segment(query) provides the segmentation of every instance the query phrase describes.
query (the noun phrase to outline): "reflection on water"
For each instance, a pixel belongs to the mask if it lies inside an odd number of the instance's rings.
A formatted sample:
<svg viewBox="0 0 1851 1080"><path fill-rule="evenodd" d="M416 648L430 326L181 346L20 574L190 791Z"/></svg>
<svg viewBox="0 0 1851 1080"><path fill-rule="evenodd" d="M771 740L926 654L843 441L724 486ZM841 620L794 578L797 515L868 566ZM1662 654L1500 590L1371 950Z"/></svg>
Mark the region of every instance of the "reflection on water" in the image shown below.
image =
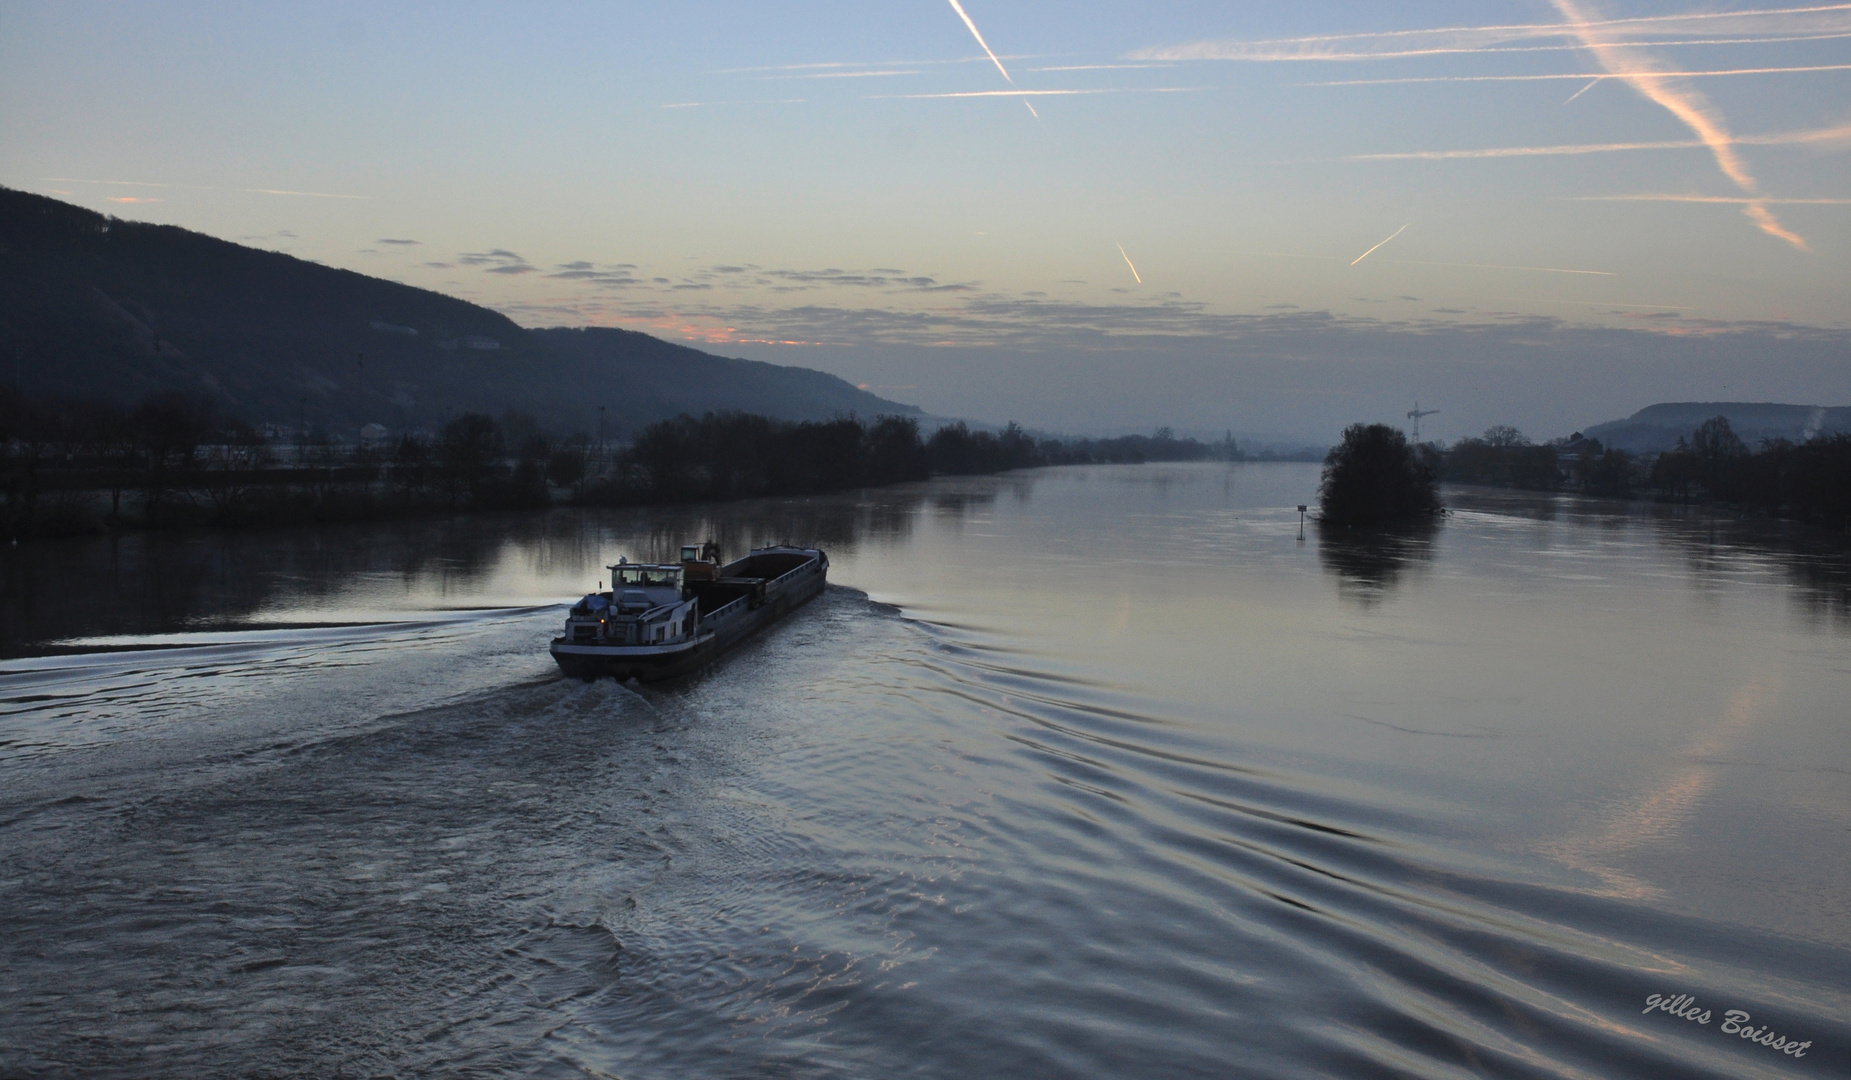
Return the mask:
<svg viewBox="0 0 1851 1080"><path fill-rule="evenodd" d="M1842 1077L1851 1057L1851 869L1840 856L1851 822L1844 552L1803 530L1571 498L1457 488L1437 529L1370 539L1296 533L1317 465L1066 468L801 500L409 522L272 534L147 536L0 551L0 974L0 1074L95 1076L299 1075L1578 1077ZM544 651L561 609L620 555L656 560L710 537L731 551L791 538L829 549L835 588L701 677L661 688L561 679ZM1688 994L1814 1044L1808 1058L1789 1057L1643 1007L1649 994Z"/></svg>
<svg viewBox="0 0 1851 1080"><path fill-rule="evenodd" d="M1446 500L1450 506L1539 522L1562 522L1585 534L1618 538L1644 532L1668 555L1683 559L1691 586L1705 590L1718 583L1751 577L1773 567L1782 573L1809 616L1844 629L1851 624L1851 535L1790 522L1728 515L1709 507L1612 501L1483 488L1449 488Z"/></svg>
<svg viewBox="0 0 1851 1080"><path fill-rule="evenodd" d="M1405 574L1419 572L1433 558L1433 544L1439 528L1438 523L1422 521L1387 529L1360 532L1353 530L1319 527L1317 531L1319 562L1337 579L1339 595L1365 607L1376 606Z"/></svg>
<svg viewBox="0 0 1851 1080"><path fill-rule="evenodd" d="M975 489L904 487L848 498L769 500L738 508L670 507L634 512L557 510L541 515L453 517L269 532L134 533L109 538L30 546L0 551L0 657L31 655L70 638L248 626L255 620L314 621L333 614L386 616L436 606L550 602L588 588L620 554L634 560L673 560L684 542L713 539L731 559L756 546L796 539L848 554L861 545L903 543L924 507L940 518L956 519L989 506L1004 489L1025 500L1034 481L1014 477L1007 485Z"/></svg>

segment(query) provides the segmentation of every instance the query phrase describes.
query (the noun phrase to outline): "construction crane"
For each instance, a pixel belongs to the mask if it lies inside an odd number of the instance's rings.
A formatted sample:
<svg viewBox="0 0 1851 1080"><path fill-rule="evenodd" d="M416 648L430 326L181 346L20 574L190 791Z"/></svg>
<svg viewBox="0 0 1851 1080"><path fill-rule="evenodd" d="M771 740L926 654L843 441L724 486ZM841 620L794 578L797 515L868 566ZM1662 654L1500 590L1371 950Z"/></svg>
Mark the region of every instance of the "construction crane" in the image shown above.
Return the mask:
<svg viewBox="0 0 1851 1080"><path fill-rule="evenodd" d="M1420 435L1419 424L1422 417L1436 414L1441 410L1422 410L1417 400L1413 410L1409 411L1406 415L1412 422L1412 433L1413 441L1417 443L1420 441Z"/></svg>

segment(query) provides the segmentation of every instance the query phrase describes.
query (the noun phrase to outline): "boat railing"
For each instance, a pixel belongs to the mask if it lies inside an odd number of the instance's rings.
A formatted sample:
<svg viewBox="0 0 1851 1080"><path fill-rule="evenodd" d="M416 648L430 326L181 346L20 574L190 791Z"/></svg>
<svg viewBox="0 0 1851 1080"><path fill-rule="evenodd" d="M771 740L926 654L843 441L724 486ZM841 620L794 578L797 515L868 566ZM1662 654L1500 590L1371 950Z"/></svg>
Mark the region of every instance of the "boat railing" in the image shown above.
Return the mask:
<svg viewBox="0 0 1851 1080"><path fill-rule="evenodd" d="M820 557L812 556L790 570L770 580L773 585L785 579L820 566Z"/></svg>
<svg viewBox="0 0 1851 1080"><path fill-rule="evenodd" d="M750 596L739 596L702 616L701 622L713 619L717 619L739 605L744 604L749 600Z"/></svg>

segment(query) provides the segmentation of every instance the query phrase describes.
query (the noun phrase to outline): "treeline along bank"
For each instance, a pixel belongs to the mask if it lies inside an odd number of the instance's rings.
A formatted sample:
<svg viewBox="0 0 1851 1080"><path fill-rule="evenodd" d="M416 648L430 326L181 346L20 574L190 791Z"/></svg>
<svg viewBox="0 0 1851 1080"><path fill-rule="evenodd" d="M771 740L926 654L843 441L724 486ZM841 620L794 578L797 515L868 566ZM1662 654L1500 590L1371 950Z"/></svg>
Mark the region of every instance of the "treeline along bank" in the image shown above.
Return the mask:
<svg viewBox="0 0 1851 1080"><path fill-rule="evenodd" d="M1805 520L1840 528L1851 527L1851 433L1822 434L1806 440L1765 439L1752 449L1734 432L1727 417L1718 415L1698 425L1669 451L1639 454L1602 446L1599 440L1576 435L1549 443L1533 443L1514 427L1498 426L1445 447L1425 443L1421 448L1435 474L1449 482L1501 486L1544 491L1563 490L1616 498L1645 498L1682 503L1719 503L1748 512Z"/></svg>
<svg viewBox="0 0 1851 1080"><path fill-rule="evenodd" d="M261 429L192 398L158 394L131 408L99 400L48 399L0 390L0 537L72 535L119 527L233 526L369 519L421 513L539 508L556 503L609 506L812 494L950 475L974 475L1042 465L1239 458L1232 439L1211 443L1175 436L1170 430L1106 439L1037 438L1012 423L997 433L950 423L925 436L911 417L793 422L745 413L686 415L648 425L622 446L607 445L583 433L556 439L524 413L464 413L432 431L340 441L317 429Z"/></svg>

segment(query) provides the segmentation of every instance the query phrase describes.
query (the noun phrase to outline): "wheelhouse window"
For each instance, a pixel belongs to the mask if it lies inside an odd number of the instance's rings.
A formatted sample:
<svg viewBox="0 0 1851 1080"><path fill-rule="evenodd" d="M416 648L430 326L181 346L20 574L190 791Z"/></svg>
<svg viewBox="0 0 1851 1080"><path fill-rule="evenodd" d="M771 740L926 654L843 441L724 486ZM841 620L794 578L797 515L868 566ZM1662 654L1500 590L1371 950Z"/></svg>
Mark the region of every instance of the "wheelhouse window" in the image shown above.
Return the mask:
<svg viewBox="0 0 1851 1080"><path fill-rule="evenodd" d="M629 586L666 587L680 588L682 584L682 571L679 567L671 568L625 566L616 569L617 580L620 584Z"/></svg>

